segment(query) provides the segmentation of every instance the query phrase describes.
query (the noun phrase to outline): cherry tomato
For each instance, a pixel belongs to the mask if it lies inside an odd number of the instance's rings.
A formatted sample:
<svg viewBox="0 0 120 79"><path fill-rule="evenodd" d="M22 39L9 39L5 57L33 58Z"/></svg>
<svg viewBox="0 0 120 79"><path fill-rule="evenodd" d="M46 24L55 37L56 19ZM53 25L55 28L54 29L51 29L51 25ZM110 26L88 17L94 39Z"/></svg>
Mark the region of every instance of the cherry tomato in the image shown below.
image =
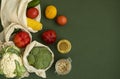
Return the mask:
<svg viewBox="0 0 120 79"><path fill-rule="evenodd" d="M26 44L27 46L30 42L30 37L28 33L24 31L21 31L17 33L13 36L13 41L17 47L22 48L26 47Z"/></svg>
<svg viewBox="0 0 120 79"><path fill-rule="evenodd" d="M39 14L39 13L38 9L34 8L29 8L27 11L26 15L28 15L26 16L32 19L36 18Z"/></svg>
<svg viewBox="0 0 120 79"><path fill-rule="evenodd" d="M57 16L56 21L59 25L64 26L67 22L67 17L63 15L59 15L61 16Z"/></svg>
<svg viewBox="0 0 120 79"><path fill-rule="evenodd" d="M56 40L56 36L57 38L56 32L53 30L46 30L48 31L44 31L42 34L42 39L45 43L50 44L54 43Z"/></svg>

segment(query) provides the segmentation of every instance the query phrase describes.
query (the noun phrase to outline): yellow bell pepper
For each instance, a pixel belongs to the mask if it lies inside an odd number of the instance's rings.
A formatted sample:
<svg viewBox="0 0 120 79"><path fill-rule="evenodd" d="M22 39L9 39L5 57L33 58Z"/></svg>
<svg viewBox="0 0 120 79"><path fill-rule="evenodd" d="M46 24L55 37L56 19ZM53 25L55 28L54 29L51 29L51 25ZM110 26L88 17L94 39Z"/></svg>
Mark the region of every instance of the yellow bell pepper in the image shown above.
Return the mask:
<svg viewBox="0 0 120 79"><path fill-rule="evenodd" d="M32 29L37 31L42 30L42 23L39 22L34 20L35 19L27 18L27 26L31 28L32 28Z"/></svg>

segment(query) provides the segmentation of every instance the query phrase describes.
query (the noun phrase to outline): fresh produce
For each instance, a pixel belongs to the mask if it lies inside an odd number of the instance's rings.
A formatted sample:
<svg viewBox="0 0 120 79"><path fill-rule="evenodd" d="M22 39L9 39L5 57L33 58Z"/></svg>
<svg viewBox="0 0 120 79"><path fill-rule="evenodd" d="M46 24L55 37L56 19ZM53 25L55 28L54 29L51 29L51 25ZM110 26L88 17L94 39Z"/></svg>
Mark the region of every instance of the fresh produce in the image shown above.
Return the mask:
<svg viewBox="0 0 120 79"><path fill-rule="evenodd" d="M32 19L36 18L39 14L39 11L35 8L28 8L27 11L26 16L27 14L27 17Z"/></svg>
<svg viewBox="0 0 120 79"><path fill-rule="evenodd" d="M26 72L26 70L22 62L22 60L20 54L21 53L19 48L18 48L15 46L3 46L3 47L0 51L0 74L4 75L8 78L10 78L19 77L19 78L23 76Z"/></svg>
<svg viewBox="0 0 120 79"><path fill-rule="evenodd" d="M27 18L27 23L28 27L29 27L36 31L42 30L42 23L41 23L30 18Z"/></svg>
<svg viewBox="0 0 120 79"><path fill-rule="evenodd" d="M13 41L17 47L22 48L27 47L25 46L29 44L31 40L29 34L28 33L24 31L21 31L17 33L13 36Z"/></svg>
<svg viewBox="0 0 120 79"><path fill-rule="evenodd" d="M42 39L45 43L50 44L54 43L56 40L56 36L57 38L56 32L53 30L47 30L43 32L42 35Z"/></svg>
<svg viewBox="0 0 120 79"><path fill-rule="evenodd" d="M19 1L17 0L13 1L2 0L1 9L2 10L1 17L2 24L4 28L5 36L5 41L7 42L11 41L11 38L13 40L12 43L14 42L15 46L3 46L0 41L0 74L5 75L5 77L10 78L18 77L21 79L21 77L28 77L29 73L34 73L40 77L45 78L46 78L46 71L51 67L54 62L54 54L49 47L42 44L38 42L34 41L32 43L32 38L30 32L37 32L40 30L42 30L42 23L39 22L41 18L40 0L34 0L22 1L24 0ZM65 75L69 73L71 69L71 61L68 59L62 59L58 61L57 62L55 66L56 72L60 75ZM41 37L43 41L47 44L50 44L55 43L55 42L57 38L56 32L53 30L47 30L43 32ZM58 42L57 47L57 48L59 52L64 54L69 52L71 49L71 45L70 41L62 40ZM56 18L57 13L57 9L56 6L52 5L50 5L46 7L45 11L45 15L47 19L52 19ZM60 16L59 15L55 21L62 26L66 24L67 22L67 17L62 15L62 17ZM9 10L12 1L13 2L12 8L10 9ZM20 31L14 32L15 29L20 29ZM22 50L18 49L20 48L25 48ZM15 16L13 18L11 15L11 14ZM25 53L23 53L21 55L21 51ZM9 15L7 16L5 18L5 15ZM27 9L27 14L26 11L26 7ZM25 75L27 71L27 75Z"/></svg>
<svg viewBox="0 0 120 79"><path fill-rule="evenodd" d="M40 0L32 0L32 1L28 3L28 8L34 7L38 5L39 3L40 5Z"/></svg>
<svg viewBox="0 0 120 79"><path fill-rule="evenodd" d="M69 58L67 59L60 59L56 62L55 67L56 71L58 75L64 75L68 74L71 70L72 66L71 63L71 59Z"/></svg>
<svg viewBox="0 0 120 79"><path fill-rule="evenodd" d="M29 55L28 56L28 60L29 64L33 66L38 69L45 69L49 66L51 61L52 61L52 55L48 49L44 47L34 47L31 51Z"/></svg>
<svg viewBox="0 0 120 79"><path fill-rule="evenodd" d="M46 18L50 19L54 19L55 18L57 14L57 10L55 6L54 5L51 5L47 6L45 10L45 14Z"/></svg>
<svg viewBox="0 0 120 79"><path fill-rule="evenodd" d="M54 54L50 48L48 46L44 45L43 44L36 41L31 42L29 45L28 44L23 55L23 61L24 65L28 72L33 73L34 73L40 77L45 78L46 78L46 72L52 65L54 61Z"/></svg>
<svg viewBox="0 0 120 79"><path fill-rule="evenodd" d="M65 39L63 39L59 41L57 45L57 48L60 53L64 54L68 53L71 49L72 46L71 45L70 41Z"/></svg>
<svg viewBox="0 0 120 79"><path fill-rule="evenodd" d="M61 16L57 16L56 21L59 25L64 26L67 22L67 17L63 15L59 15Z"/></svg>

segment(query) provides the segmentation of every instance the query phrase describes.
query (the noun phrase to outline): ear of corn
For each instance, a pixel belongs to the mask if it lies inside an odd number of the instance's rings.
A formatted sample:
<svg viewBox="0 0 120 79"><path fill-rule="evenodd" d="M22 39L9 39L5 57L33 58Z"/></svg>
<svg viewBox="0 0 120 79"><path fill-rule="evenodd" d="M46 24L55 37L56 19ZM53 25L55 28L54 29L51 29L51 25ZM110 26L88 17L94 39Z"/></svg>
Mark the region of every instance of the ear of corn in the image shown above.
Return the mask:
<svg viewBox="0 0 120 79"><path fill-rule="evenodd" d="M41 23L30 18L27 18L27 26L31 28L32 28L32 29L37 31L42 30L42 23Z"/></svg>

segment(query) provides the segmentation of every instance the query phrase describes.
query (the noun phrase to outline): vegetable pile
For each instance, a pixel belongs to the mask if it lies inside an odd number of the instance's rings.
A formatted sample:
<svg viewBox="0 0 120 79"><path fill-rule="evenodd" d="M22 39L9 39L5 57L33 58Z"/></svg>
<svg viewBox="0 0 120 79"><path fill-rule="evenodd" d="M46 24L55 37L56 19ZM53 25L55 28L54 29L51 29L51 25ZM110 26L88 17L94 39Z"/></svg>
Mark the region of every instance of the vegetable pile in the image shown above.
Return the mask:
<svg viewBox="0 0 120 79"><path fill-rule="evenodd" d="M33 48L27 58L28 58L28 60L29 64L33 66L38 69L45 69L49 66L51 61L52 61L52 56L50 52L47 48L43 47L33 47Z"/></svg>
<svg viewBox="0 0 120 79"><path fill-rule="evenodd" d="M67 20L68 21L66 16L64 15L57 15L57 8L53 5L48 5L45 10L45 16L47 19L54 20L57 24L61 26L65 26L67 24ZM68 74L71 70L72 66L71 63L71 59L69 58L67 59L63 58L59 60L58 60L55 65L55 69L58 75L64 75ZM62 53L60 54L65 54L69 53L72 47L72 46L71 42L67 39L62 39L60 40L59 40L57 44L57 48L58 52ZM42 33L42 40L47 44L51 44L55 43L56 39L57 41L57 36L55 31L53 30L48 30Z"/></svg>
<svg viewBox="0 0 120 79"><path fill-rule="evenodd" d="M13 7L12 5L11 9L7 9L10 7L12 1L2 0L1 1L1 20L3 28L3 36L5 36L5 37L2 42L0 40L0 74L1 74L8 78L16 78L14 77L21 78L28 77L29 75L29 73L33 73L33 72L38 76L44 78L46 78L46 74L45 72L51 67L54 62L54 54L52 50L47 46L50 45L56 45L56 47L59 53L64 54L68 54L70 51L72 47L72 46L71 42L67 39L63 38L60 40L57 39L58 36L55 30L53 29L48 29L42 32L41 37L42 41L40 41L45 43L45 45L32 39L31 31L33 33L37 33L37 32L42 30L43 29L43 25L40 21L41 17L40 2L40 0L28 0L24 1L24 0L17 1L17 0L13 2ZM64 15L58 15L58 11L56 6L54 5L48 5L45 9L45 15L46 19L52 20L56 22L59 26L64 26L66 25L68 21L66 16ZM55 65L55 69L58 75L64 75L68 74L71 70L72 67L71 62L69 59L61 58L63 59L58 60ZM6 15L8 15L8 17L3 17ZM12 13L13 11L13 15L11 15ZM57 42L57 46L56 44Z"/></svg>
<svg viewBox="0 0 120 79"><path fill-rule="evenodd" d="M20 77L21 77L25 74L26 70L23 64L22 65L22 61L20 53L21 53L20 49L15 46L11 46L7 45L9 46L3 45L1 47L2 49L0 51L0 74L2 74L6 76L7 78Z"/></svg>

